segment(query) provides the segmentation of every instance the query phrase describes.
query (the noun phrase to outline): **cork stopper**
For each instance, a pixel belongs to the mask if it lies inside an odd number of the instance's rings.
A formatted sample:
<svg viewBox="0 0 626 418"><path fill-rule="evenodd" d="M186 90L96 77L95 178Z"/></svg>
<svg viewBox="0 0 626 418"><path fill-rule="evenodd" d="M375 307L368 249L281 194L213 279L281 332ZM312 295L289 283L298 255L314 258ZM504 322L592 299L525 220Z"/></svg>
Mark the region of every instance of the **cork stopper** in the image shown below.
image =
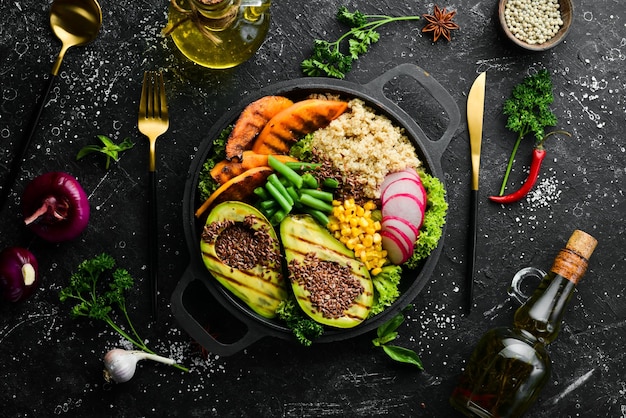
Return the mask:
<svg viewBox="0 0 626 418"><path fill-rule="evenodd" d="M554 261L551 271L566 278L576 284L580 281L587 269L589 259L593 252L597 244L597 240L588 234L576 229L569 239L565 247L558 254Z"/></svg>
<svg viewBox="0 0 626 418"><path fill-rule="evenodd" d="M566 247L567 249L576 253L586 260L589 260L591 256L594 251L597 244L597 240L595 238L581 230L575 230L572 234L567 242Z"/></svg>

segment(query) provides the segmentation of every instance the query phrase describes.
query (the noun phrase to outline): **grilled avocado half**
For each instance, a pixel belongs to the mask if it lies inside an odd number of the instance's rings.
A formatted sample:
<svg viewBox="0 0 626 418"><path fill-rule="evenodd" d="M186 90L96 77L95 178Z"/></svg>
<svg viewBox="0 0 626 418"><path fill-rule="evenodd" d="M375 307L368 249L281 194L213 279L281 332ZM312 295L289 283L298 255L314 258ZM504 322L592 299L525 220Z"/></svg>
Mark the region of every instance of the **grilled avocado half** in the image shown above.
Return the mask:
<svg viewBox="0 0 626 418"><path fill-rule="evenodd" d="M355 258L354 253L332 235L309 215L289 215L280 223L280 234L287 262L292 289L302 310L315 321L325 325L340 328L352 328L367 318L373 302L373 286L368 270L363 262Z"/></svg>
<svg viewBox="0 0 626 418"><path fill-rule="evenodd" d="M202 233L200 246L202 258L206 267L215 279L258 314L269 319L276 316L276 310L280 302L287 298L288 285L282 275L280 244L274 229L265 216L254 207L242 202L228 201L216 205L209 214Z"/></svg>

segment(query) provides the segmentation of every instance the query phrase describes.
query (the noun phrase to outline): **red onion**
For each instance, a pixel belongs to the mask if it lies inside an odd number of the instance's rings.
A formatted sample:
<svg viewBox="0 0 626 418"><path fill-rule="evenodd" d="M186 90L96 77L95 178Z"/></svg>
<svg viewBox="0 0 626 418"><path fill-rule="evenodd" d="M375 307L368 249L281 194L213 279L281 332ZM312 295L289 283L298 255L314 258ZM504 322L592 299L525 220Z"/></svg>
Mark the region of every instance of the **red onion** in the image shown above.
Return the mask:
<svg viewBox="0 0 626 418"><path fill-rule="evenodd" d="M88 198L82 187L74 177L67 173L61 172L49 172L33 179L26 188L22 197L22 206L26 224L40 237L51 242L61 242L71 240L79 236L87 226L90 213Z"/></svg>
<svg viewBox="0 0 626 418"><path fill-rule="evenodd" d="M10 302L16 302L30 297L38 286L39 282L38 267L37 261L32 253L28 249L17 247L7 247L0 254L0 293L3 299Z"/></svg>

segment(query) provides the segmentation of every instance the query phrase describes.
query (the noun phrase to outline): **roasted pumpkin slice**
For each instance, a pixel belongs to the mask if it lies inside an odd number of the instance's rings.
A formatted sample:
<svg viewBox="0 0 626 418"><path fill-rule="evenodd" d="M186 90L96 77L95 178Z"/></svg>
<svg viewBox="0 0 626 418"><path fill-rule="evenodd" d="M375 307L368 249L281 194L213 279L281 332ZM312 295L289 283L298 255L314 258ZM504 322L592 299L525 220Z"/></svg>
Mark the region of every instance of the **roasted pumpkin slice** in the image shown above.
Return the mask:
<svg viewBox="0 0 626 418"><path fill-rule="evenodd" d="M235 177L229 180L212 193L209 197L195 212L196 217L200 217L206 210L219 203L232 200L247 201L253 194L255 188L264 184L269 176L273 172L273 168L261 166L250 169Z"/></svg>
<svg viewBox="0 0 626 418"><path fill-rule="evenodd" d="M242 152L242 158L234 158L230 161L225 159L217 163L213 168L210 173L212 177L217 183L222 184L252 168L263 166L268 166L268 154L258 154L250 150ZM295 158L285 155L275 155L274 157L283 162L297 162Z"/></svg>
<svg viewBox="0 0 626 418"><path fill-rule="evenodd" d="M305 135L327 126L333 120L346 111L348 103L343 101L318 99L307 99L295 103L272 118L265 126L256 139L252 148L254 152L261 154L287 154L294 143Z"/></svg>
<svg viewBox="0 0 626 418"><path fill-rule="evenodd" d="M221 203L213 208L208 217L202 234L200 246L203 261L206 267L215 279L258 314L267 318L276 317L276 310L280 302L287 298L287 284L282 275L280 244L275 231L269 222L256 208L242 202L231 201Z"/></svg>
<svg viewBox="0 0 626 418"><path fill-rule="evenodd" d="M265 96L249 104L240 115L235 124L226 142L226 159L241 158L244 151L251 149L255 139L270 119L283 110L291 106L294 101L282 96Z"/></svg>
<svg viewBox="0 0 626 418"><path fill-rule="evenodd" d="M290 215L280 223L280 234L288 266L289 278L295 296L302 310L315 321L325 325L340 328L350 328L359 324L368 317L373 301L373 284L365 264L354 257L354 253L329 233L327 229L321 226L309 215Z"/></svg>

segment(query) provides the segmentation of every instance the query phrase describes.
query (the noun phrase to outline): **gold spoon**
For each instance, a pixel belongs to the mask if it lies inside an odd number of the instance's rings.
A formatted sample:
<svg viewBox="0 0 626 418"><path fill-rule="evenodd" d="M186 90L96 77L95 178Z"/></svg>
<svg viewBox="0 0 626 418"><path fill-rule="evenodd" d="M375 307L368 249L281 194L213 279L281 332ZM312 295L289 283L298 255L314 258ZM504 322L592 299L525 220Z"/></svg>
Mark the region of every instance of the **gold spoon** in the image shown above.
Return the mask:
<svg viewBox="0 0 626 418"><path fill-rule="evenodd" d="M0 197L0 209L3 208L19 172L21 164L24 159L27 150L50 92L58 74L64 55L70 47L87 44L96 38L102 25L102 12L97 0L53 0L50 11L50 25L53 32L62 43L62 47L53 65L50 79L29 126L27 134L18 145L18 149L13 159L10 172L4 182Z"/></svg>

